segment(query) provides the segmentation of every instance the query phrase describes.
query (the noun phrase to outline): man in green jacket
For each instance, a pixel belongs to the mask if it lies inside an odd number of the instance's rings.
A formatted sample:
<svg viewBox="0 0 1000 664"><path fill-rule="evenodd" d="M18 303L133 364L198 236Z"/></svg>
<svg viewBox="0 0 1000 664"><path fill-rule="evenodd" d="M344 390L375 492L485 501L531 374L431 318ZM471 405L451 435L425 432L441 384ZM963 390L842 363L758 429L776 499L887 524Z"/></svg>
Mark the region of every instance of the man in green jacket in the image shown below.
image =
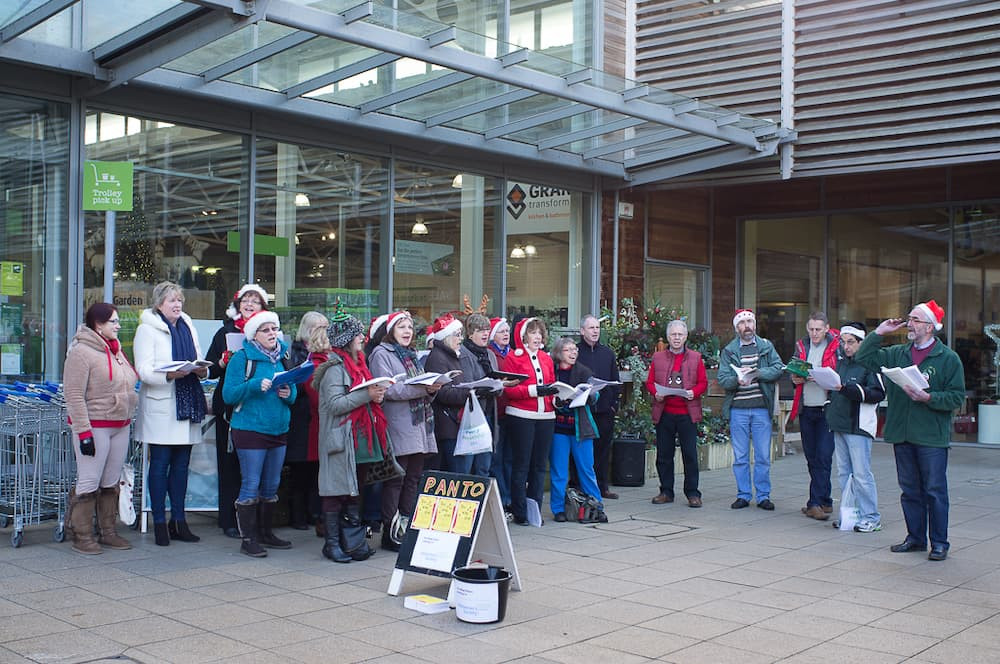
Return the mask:
<svg viewBox="0 0 1000 664"><path fill-rule="evenodd" d="M907 528L905 541L890 548L894 552L926 551L928 534L931 548L929 560L945 560L950 546L947 538L949 503L946 475L952 416L965 400L964 370L959 356L934 336L943 326L944 310L933 300L915 306L906 319L889 319L884 321L862 343L855 356L856 361L873 371L885 368L916 366L929 385L925 390L910 386L903 387L885 380L889 405L884 430L884 440L893 444L901 495L901 503ZM906 326L908 343L880 348L881 338Z"/></svg>

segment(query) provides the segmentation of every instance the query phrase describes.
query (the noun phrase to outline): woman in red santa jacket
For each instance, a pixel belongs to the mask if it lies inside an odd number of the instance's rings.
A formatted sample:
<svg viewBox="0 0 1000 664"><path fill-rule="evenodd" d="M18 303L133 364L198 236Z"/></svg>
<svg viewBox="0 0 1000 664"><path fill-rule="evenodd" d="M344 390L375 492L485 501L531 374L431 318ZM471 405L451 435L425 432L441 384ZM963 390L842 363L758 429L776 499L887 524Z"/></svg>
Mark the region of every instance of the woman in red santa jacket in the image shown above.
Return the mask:
<svg viewBox="0 0 1000 664"><path fill-rule="evenodd" d="M505 388L504 394L506 399L505 440L512 450L513 464L511 476L511 510L516 524L527 525L526 497L531 497L541 506L548 460L554 431L555 415L551 397L559 391L550 385L555 381L554 365L549 355L542 349L547 337L546 326L540 319L528 317L515 324L511 341L513 350L503 359L502 371L528 375L529 378L516 386Z"/></svg>

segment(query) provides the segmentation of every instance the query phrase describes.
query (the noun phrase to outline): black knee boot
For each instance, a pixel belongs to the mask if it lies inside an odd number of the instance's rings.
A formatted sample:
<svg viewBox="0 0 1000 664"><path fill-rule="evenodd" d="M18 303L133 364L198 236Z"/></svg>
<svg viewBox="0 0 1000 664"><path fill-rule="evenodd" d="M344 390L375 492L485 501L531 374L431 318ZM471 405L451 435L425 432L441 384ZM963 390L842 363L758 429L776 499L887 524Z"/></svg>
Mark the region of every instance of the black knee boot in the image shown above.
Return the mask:
<svg viewBox="0 0 1000 664"><path fill-rule="evenodd" d="M360 517L358 504L349 505L341 512L340 529L340 540L343 551L356 561L365 560L373 555L374 551L367 542L367 529Z"/></svg>
<svg viewBox="0 0 1000 664"><path fill-rule="evenodd" d="M237 502L235 506L237 524L242 539L241 552L252 557L267 557L267 551L258 543L257 503L242 504Z"/></svg>
<svg viewBox="0 0 1000 664"><path fill-rule="evenodd" d="M288 549L292 548L292 542L281 539L275 536L272 530L272 522L275 508L277 504L277 499L270 501L262 499L259 504L260 514L258 526L259 526L259 534L258 539L263 546L268 548L283 549Z"/></svg>
<svg viewBox="0 0 1000 664"><path fill-rule="evenodd" d="M325 557L335 562L342 563L347 563L351 561L352 557L344 552L340 543L340 514L336 512L327 512L323 514L323 519L325 523L325 541L322 552Z"/></svg>

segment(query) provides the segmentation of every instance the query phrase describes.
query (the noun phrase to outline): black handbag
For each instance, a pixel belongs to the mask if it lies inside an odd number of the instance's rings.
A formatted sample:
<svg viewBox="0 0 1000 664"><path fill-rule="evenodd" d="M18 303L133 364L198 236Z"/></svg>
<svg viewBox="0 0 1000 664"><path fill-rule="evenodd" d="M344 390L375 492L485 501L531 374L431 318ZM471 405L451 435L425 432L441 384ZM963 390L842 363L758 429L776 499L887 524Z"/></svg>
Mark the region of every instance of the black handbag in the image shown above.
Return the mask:
<svg viewBox="0 0 1000 664"><path fill-rule="evenodd" d="M367 468L363 484L366 485L382 482L405 476L405 471L402 466L398 463L395 457L390 439L387 446L387 452L381 461L366 464Z"/></svg>

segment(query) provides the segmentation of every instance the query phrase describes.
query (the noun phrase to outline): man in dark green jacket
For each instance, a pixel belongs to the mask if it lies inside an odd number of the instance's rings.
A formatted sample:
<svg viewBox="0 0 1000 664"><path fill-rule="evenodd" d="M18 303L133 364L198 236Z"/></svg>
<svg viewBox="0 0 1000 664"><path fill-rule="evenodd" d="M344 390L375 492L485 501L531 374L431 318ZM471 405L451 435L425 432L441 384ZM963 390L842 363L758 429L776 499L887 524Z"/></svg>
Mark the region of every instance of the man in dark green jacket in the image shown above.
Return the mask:
<svg viewBox="0 0 1000 664"><path fill-rule="evenodd" d="M934 336L943 326L944 310L933 300L915 306L906 319L889 319L884 321L862 343L855 356L856 361L873 371L888 368L916 366L928 383L926 390L911 386L901 387L893 382L885 380L889 405L884 432L885 440L893 444L901 495L901 503L907 527L907 536L903 542L891 547L892 552L926 551L928 534L931 546L929 560L945 560L949 547L947 538L949 503L946 474L953 412L962 405L965 397L964 371L959 356ZM908 343L880 348L881 338L906 326Z"/></svg>

